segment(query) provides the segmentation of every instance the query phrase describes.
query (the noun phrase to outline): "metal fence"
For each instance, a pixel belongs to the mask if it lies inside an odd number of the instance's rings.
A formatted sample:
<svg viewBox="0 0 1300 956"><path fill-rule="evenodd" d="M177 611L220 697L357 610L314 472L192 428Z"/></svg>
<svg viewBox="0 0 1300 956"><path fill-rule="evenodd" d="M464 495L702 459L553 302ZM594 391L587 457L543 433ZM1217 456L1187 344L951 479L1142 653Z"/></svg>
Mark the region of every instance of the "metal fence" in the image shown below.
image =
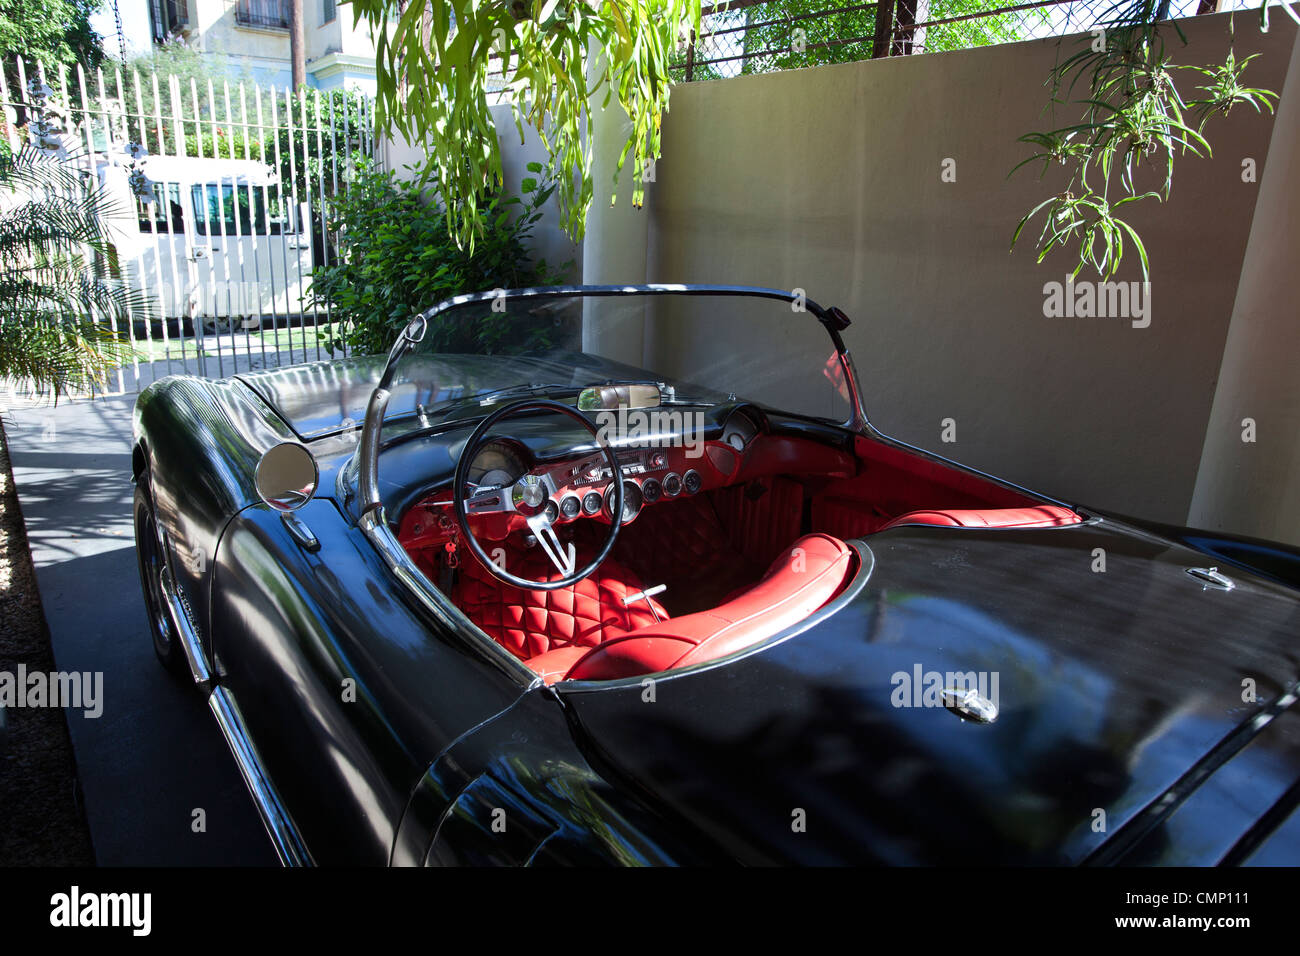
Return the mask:
<svg viewBox="0 0 1300 956"><path fill-rule="evenodd" d="M890 56L941 52L1086 32L1117 13L1117 0L1042 0L1008 5L1004 0L881 0L831 3L826 0L733 0L703 6L701 34L683 48L673 70L674 81L687 82ZM1214 12L1257 8L1259 0L1170 0L1166 11L1169 18Z"/></svg>
<svg viewBox="0 0 1300 956"><path fill-rule="evenodd" d="M243 370L325 359L344 354L329 308L312 300L312 270L331 264L337 254L328 224L331 200L347 188L357 161L374 155L372 102L356 92L276 89L112 68L90 71L77 67L49 71L15 58L0 68L0 96L7 149L38 148L105 190L115 211L108 225L116 253L116 273L143 306L114 331L129 342L132 359L108 382L108 394L134 391L158 377L181 372L223 377ZM20 399L24 384L8 382L10 397Z"/></svg>

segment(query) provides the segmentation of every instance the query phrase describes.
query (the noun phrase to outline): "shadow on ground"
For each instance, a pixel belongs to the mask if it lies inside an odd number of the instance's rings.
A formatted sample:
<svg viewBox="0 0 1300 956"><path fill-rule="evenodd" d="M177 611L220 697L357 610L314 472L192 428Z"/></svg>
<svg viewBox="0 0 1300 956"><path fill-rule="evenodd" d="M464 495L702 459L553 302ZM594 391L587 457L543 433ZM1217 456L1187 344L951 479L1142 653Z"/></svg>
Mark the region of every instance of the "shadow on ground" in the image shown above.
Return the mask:
<svg viewBox="0 0 1300 956"><path fill-rule="evenodd" d="M103 714L95 719L73 710L67 716L97 861L102 865L152 865L275 864L275 858L231 756L202 698L167 675L154 659L139 584L131 523L130 426L134 395L4 412L5 427L56 666L60 671L103 672ZM195 832L199 810L206 829Z"/></svg>

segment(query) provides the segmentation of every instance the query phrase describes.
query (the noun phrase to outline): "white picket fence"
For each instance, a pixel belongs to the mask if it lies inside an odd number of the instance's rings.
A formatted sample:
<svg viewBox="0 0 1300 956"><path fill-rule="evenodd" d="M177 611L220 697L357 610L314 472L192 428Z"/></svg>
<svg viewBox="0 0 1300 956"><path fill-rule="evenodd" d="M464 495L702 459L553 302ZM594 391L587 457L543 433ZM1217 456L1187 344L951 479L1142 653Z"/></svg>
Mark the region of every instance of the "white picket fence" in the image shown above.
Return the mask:
<svg viewBox="0 0 1300 956"><path fill-rule="evenodd" d="M334 330L330 309L312 302L311 273L335 256L328 227L331 198L346 190L358 159L374 157L373 104L357 92L280 89L127 70L118 65L92 71L79 67L50 69L15 58L0 73L0 96L6 141L13 151L31 143L99 184L116 199L111 227L121 277L144 306L113 331L130 343L133 359L106 384L109 395L135 391L158 377L181 372L222 377L246 370L338 357L320 338ZM9 382L10 398L19 400L23 385Z"/></svg>

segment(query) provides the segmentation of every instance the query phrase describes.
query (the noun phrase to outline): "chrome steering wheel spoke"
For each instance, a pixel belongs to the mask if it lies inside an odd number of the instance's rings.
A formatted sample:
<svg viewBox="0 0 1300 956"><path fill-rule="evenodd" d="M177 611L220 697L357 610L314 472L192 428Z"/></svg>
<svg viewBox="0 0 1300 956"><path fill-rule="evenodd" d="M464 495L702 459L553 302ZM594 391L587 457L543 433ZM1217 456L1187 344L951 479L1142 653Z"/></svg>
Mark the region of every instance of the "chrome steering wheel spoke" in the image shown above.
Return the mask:
<svg viewBox="0 0 1300 956"><path fill-rule="evenodd" d="M543 511L526 519L529 529L558 572L565 577L572 575L577 566L575 547L571 541L565 549L549 519Z"/></svg>
<svg viewBox="0 0 1300 956"><path fill-rule="evenodd" d="M481 420L462 447L452 484L454 513L461 541L486 571L504 583L527 590L554 590L570 587L593 573L611 553L623 520L624 490L622 469L613 448L604 440L595 424L579 409L548 399L527 399L502 406ZM587 565L578 568L575 548L561 543L547 511L547 503L563 484L554 476L554 469L545 472L535 469L508 487L480 489L469 481L469 469L478 451L488 440L489 433L503 419L523 413L551 412L575 422L590 435L611 475L614 489L605 539ZM539 581L517 576L491 559L474 533L470 517L503 511L521 516L559 575L555 580Z"/></svg>
<svg viewBox="0 0 1300 956"><path fill-rule="evenodd" d="M494 487L480 490L475 486L475 490L465 497L465 507L468 514L475 515L512 512L514 509L510 501L510 488Z"/></svg>

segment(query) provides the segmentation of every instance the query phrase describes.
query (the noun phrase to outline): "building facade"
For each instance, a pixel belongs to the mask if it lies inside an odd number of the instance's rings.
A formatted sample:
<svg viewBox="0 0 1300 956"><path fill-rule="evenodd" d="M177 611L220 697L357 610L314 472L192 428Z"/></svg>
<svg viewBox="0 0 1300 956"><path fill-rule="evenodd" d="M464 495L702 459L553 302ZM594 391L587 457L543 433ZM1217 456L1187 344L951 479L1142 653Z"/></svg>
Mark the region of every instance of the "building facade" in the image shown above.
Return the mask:
<svg viewBox="0 0 1300 956"><path fill-rule="evenodd" d="M147 9L151 43L182 41L207 53L228 57L232 74L249 75L254 83L284 88L291 84L288 0L117 0L126 20L138 22L139 18L125 15L128 7L138 5ZM352 11L340 8L336 0L303 0L306 82L310 86L324 90L340 88L356 89L372 96L375 91L375 43L368 24L353 25Z"/></svg>

